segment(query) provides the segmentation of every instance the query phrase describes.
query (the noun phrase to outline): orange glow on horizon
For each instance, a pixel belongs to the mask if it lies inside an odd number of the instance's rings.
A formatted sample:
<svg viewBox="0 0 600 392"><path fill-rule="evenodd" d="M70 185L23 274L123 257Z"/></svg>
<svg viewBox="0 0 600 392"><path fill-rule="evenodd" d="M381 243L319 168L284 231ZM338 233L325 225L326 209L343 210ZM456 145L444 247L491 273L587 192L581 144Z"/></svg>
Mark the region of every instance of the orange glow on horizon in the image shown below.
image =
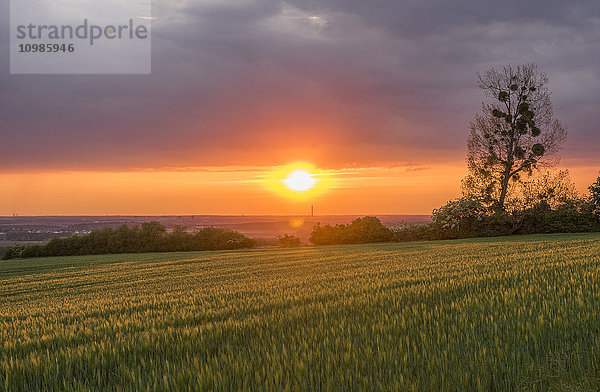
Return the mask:
<svg viewBox="0 0 600 392"><path fill-rule="evenodd" d="M0 173L0 216L21 215L277 215L307 216L313 204L316 215L339 214L365 215L372 214L430 214L433 209L460 195L460 181L466 173L466 166L460 161L452 164L421 167L380 167L319 170L307 163L297 163L283 167L212 167L157 171L69 171ZM571 178L583 194L598 175L598 168L570 166ZM317 180L311 188L305 191L293 191L283 181L295 170L304 170Z"/></svg>

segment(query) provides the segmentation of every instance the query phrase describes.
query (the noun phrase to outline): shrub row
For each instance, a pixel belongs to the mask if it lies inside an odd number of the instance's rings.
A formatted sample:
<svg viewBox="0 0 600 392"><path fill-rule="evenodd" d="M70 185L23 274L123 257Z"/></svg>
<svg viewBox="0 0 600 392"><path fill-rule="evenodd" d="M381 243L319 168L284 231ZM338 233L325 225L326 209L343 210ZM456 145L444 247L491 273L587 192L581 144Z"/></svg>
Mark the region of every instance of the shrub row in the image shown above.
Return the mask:
<svg viewBox="0 0 600 392"><path fill-rule="evenodd" d="M571 233L582 232L600 232L600 220L594 213L593 207L589 204L585 203L564 204L552 209L546 202L542 201L530 208L512 213L500 212L493 213L480 210L471 206L459 205L464 202L458 199L433 212L432 222L428 224L414 225L393 229L395 241L437 240L527 234Z"/></svg>
<svg viewBox="0 0 600 392"><path fill-rule="evenodd" d="M124 225L116 229L106 228L95 230L86 235L76 235L64 238L55 238L46 244L20 245L8 248L2 259L60 256L123 253L171 252L182 251L225 250L255 247L255 241L235 231L219 228L206 228L198 230L193 233L187 233L183 227L177 227L171 232L167 232L165 227L158 222L148 222L138 226L130 227Z"/></svg>
<svg viewBox="0 0 600 392"><path fill-rule="evenodd" d="M566 203L553 209L543 200L533 207L512 213L500 212L493 213L469 199L458 199L449 203L433 212L432 221L426 224L416 224L393 228L386 227L375 217L356 218L352 223L345 225L315 225L309 240L315 245L354 244L397 241L402 242L428 240L438 240L525 234L572 233L581 232L600 232L600 219L595 215L593 206L588 203Z"/></svg>

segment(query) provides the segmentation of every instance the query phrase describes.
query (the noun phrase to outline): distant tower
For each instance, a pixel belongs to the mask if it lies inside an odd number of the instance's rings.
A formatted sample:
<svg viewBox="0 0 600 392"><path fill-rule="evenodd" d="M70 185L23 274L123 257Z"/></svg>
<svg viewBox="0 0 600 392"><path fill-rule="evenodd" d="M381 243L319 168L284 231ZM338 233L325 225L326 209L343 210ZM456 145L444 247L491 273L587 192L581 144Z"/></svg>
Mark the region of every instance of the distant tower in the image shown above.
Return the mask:
<svg viewBox="0 0 600 392"><path fill-rule="evenodd" d="M314 217L314 207L315 206L311 205L311 217Z"/></svg>

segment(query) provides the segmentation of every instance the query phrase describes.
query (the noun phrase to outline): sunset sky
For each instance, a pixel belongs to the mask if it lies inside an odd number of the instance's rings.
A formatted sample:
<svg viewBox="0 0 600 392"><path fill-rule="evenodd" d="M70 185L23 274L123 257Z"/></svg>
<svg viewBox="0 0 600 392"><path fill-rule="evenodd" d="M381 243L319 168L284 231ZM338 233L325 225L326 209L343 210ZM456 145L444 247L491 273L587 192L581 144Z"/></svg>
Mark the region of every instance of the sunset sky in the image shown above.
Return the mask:
<svg viewBox="0 0 600 392"><path fill-rule="evenodd" d="M483 96L477 87L475 71L512 63L535 62L549 77L556 117L568 127L569 135L561 155L561 168L567 168L581 192L597 177L600 166L600 1L474 1L322 0L316 1L218 0L179 1L157 0L153 2L152 75L9 75L9 19L0 18L2 69L0 83L0 215L161 214L307 214L314 203L316 214L425 214L460 194L460 180L466 173L465 160L468 123L481 108ZM309 198L297 199L276 193L267 185L271 174L298 160L312 164L332 180L328 188ZM0 0L0 13L8 16L9 0Z"/></svg>

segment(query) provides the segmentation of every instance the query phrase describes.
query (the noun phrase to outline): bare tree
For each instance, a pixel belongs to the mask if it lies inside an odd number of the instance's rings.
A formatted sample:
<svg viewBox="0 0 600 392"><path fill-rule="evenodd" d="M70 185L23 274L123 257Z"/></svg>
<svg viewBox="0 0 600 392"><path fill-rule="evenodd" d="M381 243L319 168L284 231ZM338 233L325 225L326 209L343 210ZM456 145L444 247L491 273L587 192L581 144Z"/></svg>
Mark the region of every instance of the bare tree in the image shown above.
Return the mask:
<svg viewBox="0 0 600 392"><path fill-rule="evenodd" d="M565 127L554 117L550 94L547 88L548 78L546 74L537 70L535 63L515 66L505 66L501 69L490 69L483 73L477 73L479 86L491 101L482 104L482 112L476 115L470 126L470 134L468 140L468 155L467 159L469 174L463 181L463 189L464 193L500 210L506 210L505 203L512 183L529 176L538 168L553 166L559 162L556 156L567 135Z"/></svg>

